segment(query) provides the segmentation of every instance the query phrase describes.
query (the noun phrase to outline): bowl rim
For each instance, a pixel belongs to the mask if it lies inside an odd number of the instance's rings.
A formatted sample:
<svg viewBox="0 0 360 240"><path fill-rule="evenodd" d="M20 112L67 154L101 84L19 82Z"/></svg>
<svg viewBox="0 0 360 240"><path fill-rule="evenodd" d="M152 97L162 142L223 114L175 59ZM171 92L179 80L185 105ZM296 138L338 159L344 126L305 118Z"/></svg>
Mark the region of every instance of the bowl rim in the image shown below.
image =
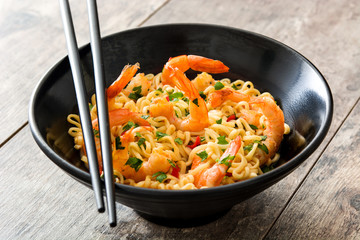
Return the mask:
<svg viewBox="0 0 360 240"><path fill-rule="evenodd" d="M103 36L102 39L112 38L118 35L139 31L147 31L156 28L161 28L170 27L174 28L189 27L202 27L241 32L245 34L260 38L279 46L296 55L309 65L319 77L325 87L326 95L326 113L324 123L320 127L318 131L310 143L305 146L297 155L290 159L285 163L268 172L253 178L231 184L211 188L188 190L173 190L151 189L138 187L117 183L115 183L116 193L123 191L128 192L135 192L142 195L150 195L154 196L154 194L160 198L167 197L192 196L200 194L211 194L216 193L216 195L223 193L250 187L259 183L272 182L277 182L279 177L283 175L285 176L291 173L299 165L307 159L319 146L327 134L331 124L333 115L333 99L330 87L325 78L313 63L300 53L287 45L274 39L258 33L233 27L213 24L191 23L177 24L179 23L173 23L169 24L160 24L133 28ZM30 128L33 137L46 156L67 173L71 176L76 178L91 185L91 179L89 173L73 165L58 155L50 148L41 134L40 130L37 125L35 119L35 105L37 101L39 92L47 81L49 77L56 68L65 61L68 61L68 55L65 55L51 67L46 72L41 79L36 85L31 95L29 106L29 112L28 116ZM90 43L87 43L79 48L79 52L90 47Z"/></svg>

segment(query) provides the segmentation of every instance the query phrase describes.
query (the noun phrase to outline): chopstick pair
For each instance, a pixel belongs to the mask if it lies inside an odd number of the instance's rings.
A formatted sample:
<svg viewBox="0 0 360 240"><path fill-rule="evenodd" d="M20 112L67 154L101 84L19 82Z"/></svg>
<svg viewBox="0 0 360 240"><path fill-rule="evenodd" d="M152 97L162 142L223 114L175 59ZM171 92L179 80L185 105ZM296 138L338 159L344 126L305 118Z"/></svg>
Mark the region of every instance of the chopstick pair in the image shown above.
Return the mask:
<svg viewBox="0 0 360 240"><path fill-rule="evenodd" d="M113 169L110 138L108 111L105 88L105 80L102 59L101 43L97 9L96 0L87 0L89 20L91 46L94 69L96 96L99 130L105 185L108 214L110 226L114 227L117 224L116 215L113 175ZM80 65L80 61L77 43L69 4L68 0L60 0L60 8L68 50L70 64L72 72L76 95L77 99L83 134L85 142L85 146L88 159L92 185L95 194L96 204L99 212L104 212L105 210L103 199L103 195L100 177L92 124L90 116L88 102Z"/></svg>

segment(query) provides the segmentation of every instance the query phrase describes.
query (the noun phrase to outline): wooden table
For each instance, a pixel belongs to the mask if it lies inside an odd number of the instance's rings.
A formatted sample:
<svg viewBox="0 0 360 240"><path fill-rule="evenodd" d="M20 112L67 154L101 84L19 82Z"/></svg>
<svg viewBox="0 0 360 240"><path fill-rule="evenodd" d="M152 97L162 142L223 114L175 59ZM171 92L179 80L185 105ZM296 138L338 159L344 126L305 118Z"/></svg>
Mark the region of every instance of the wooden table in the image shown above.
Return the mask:
<svg viewBox="0 0 360 240"><path fill-rule="evenodd" d="M240 239L360 239L360 16L360 2L356 0L341 1L335 0L324 1L320 0L295 1L289 0L268 1L204 0L187 1L165 0L98 1L102 33L103 36L126 29L142 26L166 23L208 23L225 25L244 29L263 34L280 41L299 51L313 62L325 76L332 90L335 105L333 121L328 135L313 155L293 173L269 189L246 201L237 205L224 216L213 222L201 226L185 228L169 228L147 221L127 207L117 204L118 227L109 228L106 214L97 214L92 191L82 186L53 164L39 149L31 136L27 120L29 99L32 91L43 74L54 64L67 53L64 35L57 1L34 0L30 1L4 0L0 2L0 105L0 157L0 239ZM71 3L79 45L89 42L86 1L73 1Z"/></svg>

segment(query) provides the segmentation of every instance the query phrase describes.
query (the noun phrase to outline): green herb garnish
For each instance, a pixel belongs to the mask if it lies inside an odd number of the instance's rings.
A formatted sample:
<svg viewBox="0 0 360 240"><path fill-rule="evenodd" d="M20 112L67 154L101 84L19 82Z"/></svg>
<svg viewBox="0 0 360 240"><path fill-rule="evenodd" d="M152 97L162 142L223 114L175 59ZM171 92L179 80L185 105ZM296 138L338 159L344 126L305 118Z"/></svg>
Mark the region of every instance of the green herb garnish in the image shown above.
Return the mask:
<svg viewBox="0 0 360 240"><path fill-rule="evenodd" d="M224 84L223 84L220 82L216 82L216 84L214 86L215 90L219 90L223 88L224 88Z"/></svg>
<svg viewBox="0 0 360 240"><path fill-rule="evenodd" d="M135 100L135 101L142 97L141 90L142 92L142 86L141 85L139 86L135 87L131 90L134 91L128 95L130 96L127 96L131 99Z"/></svg>
<svg viewBox="0 0 360 240"><path fill-rule="evenodd" d="M180 145L184 144L183 143L183 141L179 138L175 138L174 141Z"/></svg>
<svg viewBox="0 0 360 240"><path fill-rule="evenodd" d="M177 101L184 96L182 92L169 93L168 91L169 97L169 101Z"/></svg>
<svg viewBox="0 0 360 240"><path fill-rule="evenodd" d="M254 125L250 124L248 125L252 128L250 129L257 130L258 128L258 127Z"/></svg>
<svg viewBox="0 0 360 240"><path fill-rule="evenodd" d="M170 136L168 134L157 131L156 134L157 140L158 140L166 136Z"/></svg>
<svg viewBox="0 0 360 240"><path fill-rule="evenodd" d="M158 172L152 175L152 177L156 177L156 180L160 182L160 183L167 178L167 177L166 173L159 171L161 172Z"/></svg>
<svg viewBox="0 0 360 240"><path fill-rule="evenodd" d="M133 122L130 121L123 127L123 131L126 131L133 127L137 127L140 125L138 125Z"/></svg>
<svg viewBox="0 0 360 240"><path fill-rule="evenodd" d="M193 100L193 103L199 107L198 100L198 98L197 98Z"/></svg>
<svg viewBox="0 0 360 240"><path fill-rule="evenodd" d="M98 138L99 138L99 130L95 129L93 129L94 136Z"/></svg>
<svg viewBox="0 0 360 240"><path fill-rule="evenodd" d="M137 143L140 148L142 144L145 148L146 145L145 144L146 139L144 138L140 138Z"/></svg>
<svg viewBox="0 0 360 240"><path fill-rule="evenodd" d="M235 90L239 90L239 88L234 84L232 84L231 87Z"/></svg>
<svg viewBox="0 0 360 240"><path fill-rule="evenodd" d="M123 147L119 136L118 135L115 139L115 149L118 150L122 150L126 148L124 147Z"/></svg>
<svg viewBox="0 0 360 240"><path fill-rule="evenodd" d="M224 164L229 167L231 166L231 162L229 162L235 158L235 156L228 155L228 156L222 159L217 163L222 164Z"/></svg>
<svg viewBox="0 0 360 240"><path fill-rule="evenodd" d="M201 91L199 93L201 97L202 97L205 101L207 96L203 93L205 92Z"/></svg>
<svg viewBox="0 0 360 240"><path fill-rule="evenodd" d="M142 160L135 157L130 157L132 158L129 158L125 164L125 165L129 165L130 167L134 168L136 172L141 168L143 162Z"/></svg>
<svg viewBox="0 0 360 240"><path fill-rule="evenodd" d="M222 122L222 118L218 119L220 120L216 120L216 122L217 124L221 124Z"/></svg>
<svg viewBox="0 0 360 240"><path fill-rule="evenodd" d="M149 118L151 116L147 115L142 115L141 118L143 118L145 120Z"/></svg>
<svg viewBox="0 0 360 240"><path fill-rule="evenodd" d="M201 152L196 154L198 156L201 158L201 162L207 159L208 157L208 155L206 151L205 150Z"/></svg>
<svg viewBox="0 0 360 240"><path fill-rule="evenodd" d="M217 138L218 142L218 144L224 145L229 143L226 141L225 136L221 136Z"/></svg>
<svg viewBox="0 0 360 240"><path fill-rule="evenodd" d="M176 166L176 165L172 160L168 159L167 160L170 164L171 166L175 168Z"/></svg>

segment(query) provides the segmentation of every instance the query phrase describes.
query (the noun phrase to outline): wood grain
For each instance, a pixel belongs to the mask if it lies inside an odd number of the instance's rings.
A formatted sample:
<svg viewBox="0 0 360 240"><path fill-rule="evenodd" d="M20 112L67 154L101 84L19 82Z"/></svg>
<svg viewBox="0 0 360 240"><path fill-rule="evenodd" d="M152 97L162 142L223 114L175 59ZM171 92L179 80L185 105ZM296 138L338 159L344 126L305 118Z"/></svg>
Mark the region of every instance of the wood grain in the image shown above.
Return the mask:
<svg viewBox="0 0 360 240"><path fill-rule="evenodd" d="M67 52L58 3L57 1L46 1L42 0L28 1L21 1L0 1L0 63L0 80L1 84L0 93L0 125L5 127L0 127L0 145L4 141L27 121L28 103L32 92L37 83L50 67L67 54ZM136 27L145 20L158 8L164 4L167 0L154 0L144 1L140 0L124 1L99 1L99 17L103 36L126 29ZM86 1L71 1L70 3L79 47L89 42L88 19Z"/></svg>
<svg viewBox="0 0 360 240"><path fill-rule="evenodd" d="M169 228L147 221L127 207L117 204L118 226L112 229L107 225L107 216L96 212L92 191L73 180L50 161L39 149L33 140L27 126L17 132L27 121L27 106L30 94L36 83L49 67L66 54L66 47L57 2L36 0L29 2L17 0L0 2L0 69L1 73L0 104L1 125L0 132L0 146L10 135L15 135L0 148L0 190L0 239L220 239L360 239L359 218L359 177L358 173L359 151L360 79L360 32L356 30L360 24L360 4L357 0L339 1L292 1L288 0L272 1L235 0L209 1L204 0L192 1L157 0L145 1L99 1L100 22L103 35L142 25L188 22L220 24L244 29L263 34L285 43L302 53L314 63L325 76L333 93L335 105L333 122L328 135L317 151L303 164L289 176L264 192L238 205L218 220L202 226L185 228ZM85 1L71 1L79 45L88 42L88 31Z"/></svg>
<svg viewBox="0 0 360 240"><path fill-rule="evenodd" d="M360 239L360 184L359 164L360 156L360 104L358 103L344 123L317 163L299 190L295 195L286 209L270 232L266 239Z"/></svg>

